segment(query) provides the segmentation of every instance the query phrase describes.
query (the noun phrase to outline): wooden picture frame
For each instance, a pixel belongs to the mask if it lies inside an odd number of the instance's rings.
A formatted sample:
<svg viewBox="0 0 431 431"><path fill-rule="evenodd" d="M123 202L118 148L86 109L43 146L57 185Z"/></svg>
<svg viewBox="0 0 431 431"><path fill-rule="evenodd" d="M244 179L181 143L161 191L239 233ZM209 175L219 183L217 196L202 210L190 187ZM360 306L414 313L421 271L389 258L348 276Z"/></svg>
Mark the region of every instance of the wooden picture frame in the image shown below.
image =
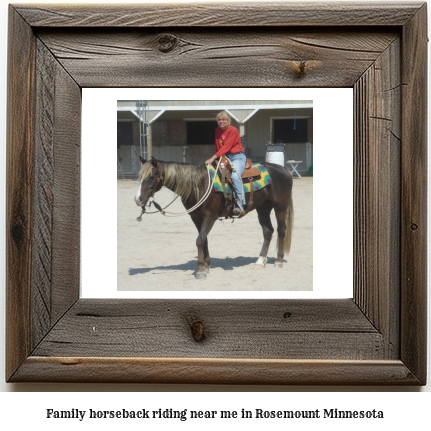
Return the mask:
<svg viewBox="0 0 431 431"><path fill-rule="evenodd" d="M6 379L10 382L142 382L260 384L424 385L426 380L427 106L427 19L426 4L408 2L403 4L347 3L275 3L120 5L11 5L9 11L7 152L7 302ZM80 143L81 89L85 87L159 87L218 87L352 87L354 91L354 299L323 300L93 300L80 298Z"/></svg>

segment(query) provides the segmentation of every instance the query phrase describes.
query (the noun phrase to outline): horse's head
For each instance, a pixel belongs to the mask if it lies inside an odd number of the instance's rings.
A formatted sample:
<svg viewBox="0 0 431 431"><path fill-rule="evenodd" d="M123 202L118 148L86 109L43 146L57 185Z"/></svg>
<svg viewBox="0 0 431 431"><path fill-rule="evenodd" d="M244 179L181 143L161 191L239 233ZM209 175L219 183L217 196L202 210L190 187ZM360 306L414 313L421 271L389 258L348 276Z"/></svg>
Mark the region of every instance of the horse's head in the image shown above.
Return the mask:
<svg viewBox="0 0 431 431"><path fill-rule="evenodd" d="M163 184L163 179L158 162L152 156L151 160L147 161L140 157L140 160L142 164L141 170L139 174L139 180L140 182L139 187L134 199L137 205L144 208L148 201L156 192L160 190Z"/></svg>

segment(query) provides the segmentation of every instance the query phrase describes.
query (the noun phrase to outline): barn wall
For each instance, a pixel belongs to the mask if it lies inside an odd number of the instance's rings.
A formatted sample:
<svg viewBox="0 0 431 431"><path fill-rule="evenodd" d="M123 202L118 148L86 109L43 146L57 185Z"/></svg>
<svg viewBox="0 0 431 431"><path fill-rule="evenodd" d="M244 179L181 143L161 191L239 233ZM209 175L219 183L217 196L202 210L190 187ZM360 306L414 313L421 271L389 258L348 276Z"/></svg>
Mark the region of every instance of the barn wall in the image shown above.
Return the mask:
<svg viewBox="0 0 431 431"><path fill-rule="evenodd" d="M243 105L268 105L289 103L293 101L248 101L240 100L236 101L150 101L150 109L156 105L161 107L186 106L202 106L202 109L159 111L151 111L150 119L159 114L157 118L152 124L152 155L157 159L168 161L183 162L185 153L185 162L190 163L202 163L214 153L214 142L205 142L201 145L188 145L187 140L187 121L213 120L216 128L216 115L220 111L219 107L225 105L233 115L241 121L249 117L242 127L233 118L232 125L243 131L243 139L247 156L255 162L266 162L266 146L272 139L271 119L275 117L280 118L292 117L296 115L302 117L309 116L307 144L303 142L286 145L284 160L301 160L298 170L306 173L312 161L313 125L312 117L313 113L313 108L299 108L261 109L251 115L254 109L235 109L235 106ZM139 157L139 123L136 117L128 117L134 124L133 133L135 141L135 148L121 148L118 153L122 160L123 171L133 173L140 168ZM311 101L294 101L297 104L311 103ZM124 116L123 111L119 111L119 117ZM205 105L211 108L205 110Z"/></svg>
<svg viewBox="0 0 431 431"><path fill-rule="evenodd" d="M141 164L139 158L139 140L137 145L126 145L121 147L117 152L117 177L120 178L124 176L126 178L135 178L139 172Z"/></svg>
<svg viewBox="0 0 431 431"><path fill-rule="evenodd" d="M199 146L189 146L185 149L186 153L186 163L197 164L203 163L210 157L214 154L214 145L201 145ZM157 159L165 161L170 161L183 162L184 152L183 147L172 146L158 147L153 146L153 156Z"/></svg>
<svg viewBox="0 0 431 431"><path fill-rule="evenodd" d="M271 109L267 110L261 109L245 124L245 130L247 141L247 155L254 161L263 163L266 159L266 145L274 140L271 134L271 119L275 117L293 117L295 113L294 109ZM308 171L310 164L306 164L312 162L312 145L306 146L306 142L285 144L284 160L298 160L303 162L298 166L298 170L304 172ZM310 116L308 131L308 142L312 144L313 140L312 129L312 108L306 109L296 110L297 116Z"/></svg>

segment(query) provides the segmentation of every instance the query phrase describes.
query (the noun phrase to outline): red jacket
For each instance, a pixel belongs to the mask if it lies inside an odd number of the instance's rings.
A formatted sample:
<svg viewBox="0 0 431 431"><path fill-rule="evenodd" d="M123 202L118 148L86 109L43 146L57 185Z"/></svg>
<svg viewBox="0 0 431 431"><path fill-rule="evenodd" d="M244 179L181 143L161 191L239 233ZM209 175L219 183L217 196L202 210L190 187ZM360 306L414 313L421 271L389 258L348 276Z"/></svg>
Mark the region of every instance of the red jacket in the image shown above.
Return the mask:
<svg viewBox="0 0 431 431"><path fill-rule="evenodd" d="M219 127L217 127L215 135L215 141L216 151L215 155L219 158L224 155L228 153L237 153L245 150L244 149L241 143L240 135L238 129L233 126L229 126L226 130L223 130Z"/></svg>

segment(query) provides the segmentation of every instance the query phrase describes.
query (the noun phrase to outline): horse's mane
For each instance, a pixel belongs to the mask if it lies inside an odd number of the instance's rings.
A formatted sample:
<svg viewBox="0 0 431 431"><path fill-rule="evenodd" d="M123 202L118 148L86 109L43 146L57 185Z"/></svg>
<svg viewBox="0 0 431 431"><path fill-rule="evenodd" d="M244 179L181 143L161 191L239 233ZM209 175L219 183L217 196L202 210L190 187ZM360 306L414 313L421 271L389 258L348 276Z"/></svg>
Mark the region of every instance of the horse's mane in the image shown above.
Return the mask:
<svg viewBox="0 0 431 431"><path fill-rule="evenodd" d="M205 171L205 164L196 165L172 162L163 162L157 161L157 166L160 170L163 176L163 185L171 190L185 200L193 193L198 201L201 190L201 183L202 175ZM153 166L151 162L147 162L143 164L139 173L139 181L141 182L150 176L152 171Z"/></svg>

